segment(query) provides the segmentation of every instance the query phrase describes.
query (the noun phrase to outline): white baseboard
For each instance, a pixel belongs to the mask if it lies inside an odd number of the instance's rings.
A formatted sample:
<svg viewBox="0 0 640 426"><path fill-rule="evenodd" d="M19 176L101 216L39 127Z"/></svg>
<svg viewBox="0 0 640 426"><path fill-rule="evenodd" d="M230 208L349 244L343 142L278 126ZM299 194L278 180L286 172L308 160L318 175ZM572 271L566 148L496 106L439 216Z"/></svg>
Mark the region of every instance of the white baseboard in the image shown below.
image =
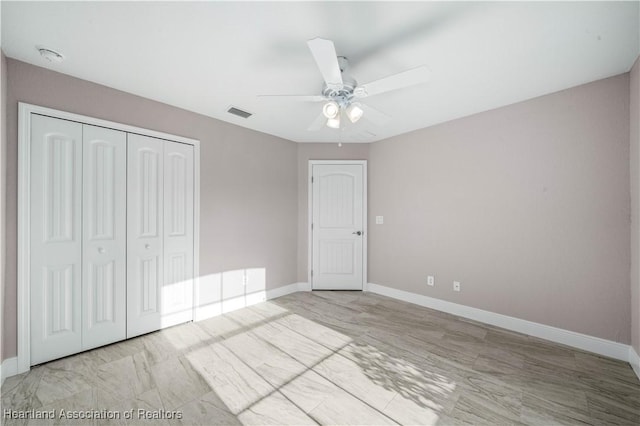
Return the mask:
<svg viewBox="0 0 640 426"><path fill-rule="evenodd" d="M640 357L633 347L634 346L629 346L629 362L631 365L638 379L640 379Z"/></svg>
<svg viewBox="0 0 640 426"><path fill-rule="evenodd" d="M274 289L268 290L266 292L266 300L270 300L300 291L300 283L294 283L284 286L278 287Z"/></svg>
<svg viewBox="0 0 640 426"><path fill-rule="evenodd" d="M630 346L623 344L571 331L479 309L422 295L371 283L367 283L367 291L411 303L503 328L573 347L623 361L630 362Z"/></svg>
<svg viewBox="0 0 640 426"><path fill-rule="evenodd" d="M298 287L298 291L312 291L312 289L310 283L303 282L299 282L298 284L297 282Z"/></svg>
<svg viewBox="0 0 640 426"><path fill-rule="evenodd" d="M17 357L13 357L3 360L0 366L1 370L0 374L1 380L2 385L5 379L12 376L16 375L18 372L18 366Z"/></svg>

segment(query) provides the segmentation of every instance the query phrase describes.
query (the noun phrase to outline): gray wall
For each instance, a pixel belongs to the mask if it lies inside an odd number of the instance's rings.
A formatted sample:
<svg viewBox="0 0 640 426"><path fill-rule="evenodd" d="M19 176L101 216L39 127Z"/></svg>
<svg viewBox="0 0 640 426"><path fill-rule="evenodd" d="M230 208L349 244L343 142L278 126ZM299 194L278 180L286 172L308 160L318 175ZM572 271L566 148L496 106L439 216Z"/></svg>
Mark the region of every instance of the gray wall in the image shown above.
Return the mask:
<svg viewBox="0 0 640 426"><path fill-rule="evenodd" d="M16 226L17 204L17 140L18 100L29 103L193 138L201 140L200 275L205 275L247 268L266 268L266 288L272 288L296 282L297 237L295 224L297 220L297 147L295 143L233 125L197 114L14 60L8 58L8 87L7 214L7 275L3 338L5 346L4 358L16 356Z"/></svg>
<svg viewBox="0 0 640 426"><path fill-rule="evenodd" d="M340 147L335 143L299 143L298 148L298 226L297 230L298 234L298 254L297 259L298 271L297 276L299 282L308 282L308 227L310 226L308 218L308 189L309 185L308 178L308 160L367 160L369 154L370 144L363 143L351 144L344 144Z"/></svg>
<svg viewBox="0 0 640 426"><path fill-rule="evenodd" d="M631 329L631 340L636 353L640 354L640 231L640 110L640 56L630 72L630 141L631 153L630 157L631 171L631 201L632 207L631 230L631 308L632 312Z"/></svg>
<svg viewBox="0 0 640 426"><path fill-rule="evenodd" d="M438 125L375 143L369 149L369 282L387 286L624 343L630 343L630 324L629 77L628 73L517 104ZM432 273L436 278L436 287L426 287L426 277ZM461 280L461 293L452 292L452 280ZM372 224L375 215L384 215L384 225Z"/></svg>

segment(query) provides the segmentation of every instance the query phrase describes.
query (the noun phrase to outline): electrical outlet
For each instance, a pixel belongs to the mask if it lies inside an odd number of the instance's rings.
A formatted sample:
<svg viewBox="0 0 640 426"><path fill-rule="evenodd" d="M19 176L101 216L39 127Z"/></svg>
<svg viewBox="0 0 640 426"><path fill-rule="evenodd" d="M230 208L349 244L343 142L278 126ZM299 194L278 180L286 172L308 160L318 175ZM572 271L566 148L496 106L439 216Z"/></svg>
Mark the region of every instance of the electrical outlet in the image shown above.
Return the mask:
<svg viewBox="0 0 640 426"><path fill-rule="evenodd" d="M427 284L430 286L434 286L435 282L435 280L434 276L428 276L427 280Z"/></svg>
<svg viewBox="0 0 640 426"><path fill-rule="evenodd" d="M457 292L459 292L461 291L460 286L460 282L456 281L454 281L453 284L453 290Z"/></svg>

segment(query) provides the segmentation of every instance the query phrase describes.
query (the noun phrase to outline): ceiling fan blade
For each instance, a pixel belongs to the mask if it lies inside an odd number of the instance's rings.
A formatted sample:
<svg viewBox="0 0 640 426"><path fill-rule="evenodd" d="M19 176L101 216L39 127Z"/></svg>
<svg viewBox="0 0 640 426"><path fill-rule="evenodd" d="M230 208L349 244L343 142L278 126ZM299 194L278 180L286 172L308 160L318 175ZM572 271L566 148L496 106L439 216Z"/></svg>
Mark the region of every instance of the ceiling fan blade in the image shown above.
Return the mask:
<svg viewBox="0 0 640 426"><path fill-rule="evenodd" d="M364 112L363 117L375 124L381 126L385 125L387 123L391 120L391 117L384 113L370 106L364 104L360 104L360 106Z"/></svg>
<svg viewBox="0 0 640 426"><path fill-rule="evenodd" d="M316 118L309 126L307 129L309 131L317 131L321 129L326 122L326 118L321 112Z"/></svg>
<svg viewBox="0 0 640 426"><path fill-rule="evenodd" d="M333 88L341 88L343 85L342 77L334 44L332 41L320 38L316 38L307 41L308 45L319 69L328 87Z"/></svg>
<svg viewBox="0 0 640 426"><path fill-rule="evenodd" d="M272 100L290 100L304 102L320 102L326 100L325 96L317 95L258 95L258 98L264 98Z"/></svg>
<svg viewBox="0 0 640 426"><path fill-rule="evenodd" d="M406 71L383 78L369 83L358 86L354 91L354 96L360 98L371 96L406 87L426 82L430 76L430 71L428 67L424 66L420 66Z"/></svg>

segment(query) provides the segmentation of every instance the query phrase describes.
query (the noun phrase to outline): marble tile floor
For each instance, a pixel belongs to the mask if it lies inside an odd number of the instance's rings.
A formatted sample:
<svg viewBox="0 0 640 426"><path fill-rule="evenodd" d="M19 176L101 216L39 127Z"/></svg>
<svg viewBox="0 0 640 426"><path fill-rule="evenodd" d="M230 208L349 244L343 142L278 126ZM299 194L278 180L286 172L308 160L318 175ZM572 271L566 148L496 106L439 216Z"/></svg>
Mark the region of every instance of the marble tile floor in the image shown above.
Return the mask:
<svg viewBox="0 0 640 426"><path fill-rule="evenodd" d="M640 425L640 383L628 364L373 294L357 292L296 293L196 323L185 324L34 367L28 373L8 378L1 388L2 424L83 424L98 425L125 424L203 425L324 424L498 425L507 424L552 425L561 424ZM11 419L4 410L54 413L51 419ZM68 418L93 413L95 418Z"/></svg>

